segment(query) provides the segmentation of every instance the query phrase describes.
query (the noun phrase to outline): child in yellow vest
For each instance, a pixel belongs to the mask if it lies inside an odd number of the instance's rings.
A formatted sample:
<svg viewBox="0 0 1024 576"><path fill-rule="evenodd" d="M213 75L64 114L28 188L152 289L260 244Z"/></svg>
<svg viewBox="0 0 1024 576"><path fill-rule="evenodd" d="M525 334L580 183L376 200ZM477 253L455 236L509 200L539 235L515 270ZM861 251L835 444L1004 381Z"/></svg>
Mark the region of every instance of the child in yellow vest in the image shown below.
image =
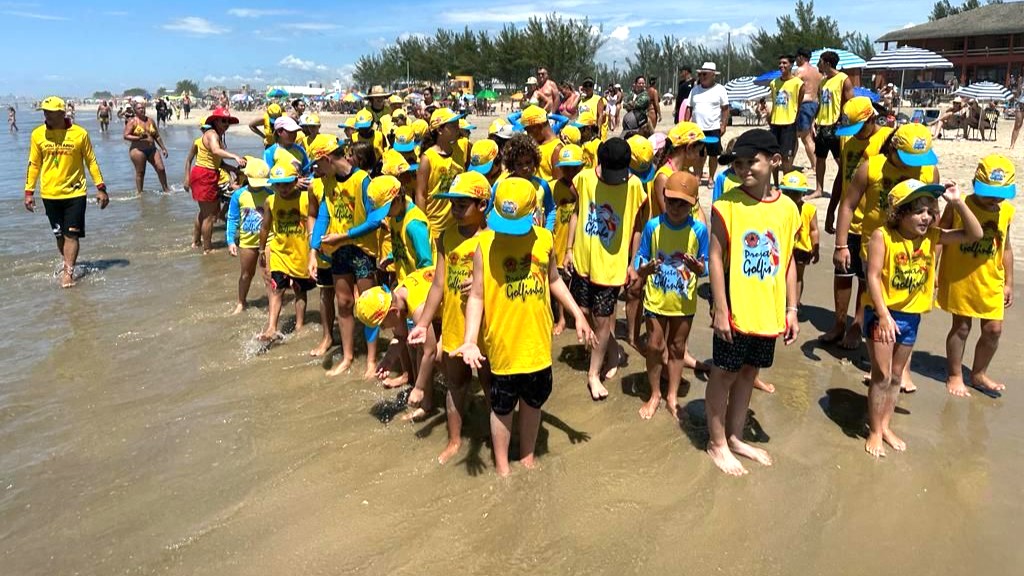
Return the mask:
<svg viewBox="0 0 1024 576"><path fill-rule="evenodd" d="M441 336L442 362L448 387L446 401L448 440L446 447L438 457L438 462L445 465L461 448L461 434L468 390L472 377L472 369L454 353L464 340L466 303L472 276L473 258L478 246L478 236L485 226L485 215L489 203L491 187L486 177L474 170L458 175L447 192L441 195L452 203L450 213L454 221L441 235L435 245L438 256L432 285L419 321L409 334L409 344L420 345L426 342L431 319L441 310ZM490 390L491 377L489 363L484 360L478 371L479 380L485 392Z"/></svg>
<svg viewBox="0 0 1024 576"><path fill-rule="evenodd" d="M369 220L384 219L389 230L392 252L391 256L394 261L399 282L414 271L424 268L433 268L434 263L428 223L425 213L402 192L402 185L398 178L388 175L373 178L368 189L371 210L368 215Z"/></svg>
<svg viewBox="0 0 1024 576"><path fill-rule="evenodd" d="M667 370L668 380L666 402L670 415L677 419L677 398L686 351L686 346L697 304L696 288L699 276L706 276L709 238L707 226L692 217L691 210L696 203L699 184L698 178L689 172L679 171L670 176L663 189L666 211L648 221L643 230L634 265L644 284L644 308L648 337L646 349L647 371L652 397L639 409L640 417L650 419L661 404L661 374Z"/></svg>
<svg viewBox="0 0 1024 576"><path fill-rule="evenodd" d="M295 296L295 330L299 331L303 327L306 307L306 292L315 287L315 282L309 275L307 265L309 256L308 231L308 195L299 191L297 187L298 171L291 162L283 162L274 166L270 171L268 181L276 192L265 199L263 219L259 238L260 264L270 269L270 286L267 327L259 339L268 343L281 337L278 328L284 290L291 288Z"/></svg>
<svg viewBox="0 0 1024 576"><path fill-rule="evenodd" d="M970 386L987 395L998 396L1006 386L988 377L988 369L999 343L1005 310L1013 305L1013 268L1014 258L1010 236L1010 223L1016 209L1010 201L1016 194L1014 164L1004 156L993 154L982 159L977 166L972 194L963 202L980 222L984 235L979 241L944 247L939 272L937 305L953 315L952 324L946 342L948 376L947 391L954 396L970 396L962 374L962 361L967 338L974 318L980 320L981 332L975 351ZM941 228L957 228L963 225L957 213L948 206L939 223Z"/></svg>
<svg viewBox="0 0 1024 576"><path fill-rule="evenodd" d="M797 269L798 296L802 297L805 269L807 265L817 263L819 259L819 233L816 208L813 204L804 201L804 195L811 193L806 176L800 171L792 171L783 175L780 189L797 207L800 213L800 228L793 250L794 259Z"/></svg>
<svg viewBox="0 0 1024 576"><path fill-rule="evenodd" d="M552 194L555 205L554 239L556 262L560 276L568 286L569 277L564 268L567 249L571 218L576 211L578 196L572 179L583 169L583 151L578 145L566 144L560 151L556 167L560 169L561 177L551 183ZM563 332L566 325L564 310L556 303L554 335L559 335Z"/></svg>
<svg viewBox="0 0 1024 576"><path fill-rule="evenodd" d="M706 409L710 436L707 451L716 466L729 475L738 476L748 472L735 456L743 456L767 466L772 464L768 452L743 442L743 431L752 391L760 369L773 365L777 337L781 335L788 346L798 336L796 271L792 261L793 245L800 226L800 214L793 202L770 186L771 175L783 162L778 141L767 130L755 129L738 136L732 151L719 157L720 164L731 164L742 185L725 193L713 204L709 260L713 305L713 367L706 390Z"/></svg>
<svg viewBox="0 0 1024 576"><path fill-rule="evenodd" d="M240 314L247 307L247 298L259 259L259 236L262 226L265 201L273 192L268 182L270 168L261 160L251 156L245 158L246 164L244 171L248 184L240 188L231 195L227 216L226 235L230 255L239 258L241 270L238 282L238 300L233 314ZM266 292L270 292L268 282Z"/></svg>
<svg viewBox="0 0 1024 576"><path fill-rule="evenodd" d="M887 194L888 218L886 223L872 232L868 246L866 279L868 286L864 312L864 334L871 351L871 369L869 393L869 433L865 446L866 452L876 457L886 456L884 442L899 452L905 450L907 445L890 429L890 422L899 394L902 376L909 362L922 314L931 310L933 298L936 248L939 244L948 245L974 241L982 238L982 229L977 219L964 202L955 185L926 184L915 178L897 183ZM956 210L965 225L963 229L943 229L933 226L938 216L937 198L941 195Z"/></svg>
<svg viewBox="0 0 1024 576"><path fill-rule="evenodd" d="M551 232L533 224L537 190L528 180L511 178L500 183L495 192L494 208L488 217L489 229L479 235L479 245L473 256L472 283L466 308L466 327L463 344L452 354L462 356L467 365L480 369L485 359L478 344L481 328L493 375L490 389L491 429L497 472L501 477L510 474L508 454L514 408L519 404L520 446L520 463L527 468L535 467L534 453L541 417L541 408L552 391L551 351L553 321L550 301L553 296L574 316L578 339L590 345L594 343L594 336L581 310L576 305L557 272Z"/></svg>
<svg viewBox="0 0 1024 576"><path fill-rule="evenodd" d="M321 204L328 212L334 208L341 194L336 176L338 171L335 167L335 162L343 162L344 152L336 136L325 134L319 134L307 142L307 151L312 164L313 178L310 185L309 229L317 233L315 224L319 216ZM310 265L309 273L311 278L315 278L320 297L319 307L322 336L320 343L309 352L311 357L321 357L334 345L333 330L336 318L334 281L331 269L331 257L319 250ZM321 235L327 230L319 231ZM345 168L346 173L351 168Z"/></svg>

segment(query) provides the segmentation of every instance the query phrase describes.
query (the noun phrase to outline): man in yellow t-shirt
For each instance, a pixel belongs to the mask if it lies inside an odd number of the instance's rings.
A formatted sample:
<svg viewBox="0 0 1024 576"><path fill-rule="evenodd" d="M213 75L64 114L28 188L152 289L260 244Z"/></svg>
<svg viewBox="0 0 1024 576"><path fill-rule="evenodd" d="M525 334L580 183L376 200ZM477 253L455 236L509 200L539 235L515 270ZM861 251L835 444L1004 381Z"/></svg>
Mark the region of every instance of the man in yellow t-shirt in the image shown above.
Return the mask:
<svg viewBox="0 0 1024 576"><path fill-rule="evenodd" d="M37 181L41 181L40 194L63 262L61 285L66 288L74 285L74 270L79 251L79 239L85 236L86 188L85 172L88 171L97 189L97 202L102 210L110 204L105 185L87 132L82 127L72 124L66 117L66 103L61 99L52 95L41 102L39 109L43 111L45 122L31 132L24 204L26 209L33 213L35 209L34 193Z"/></svg>
<svg viewBox="0 0 1024 576"><path fill-rule="evenodd" d="M789 55L781 55L778 60L778 66L782 76L770 82L772 105L769 121L771 133L779 143L782 159L781 169L785 174L792 170L792 165L797 147L797 127L796 123L802 94L803 81L798 77L792 74L793 57ZM773 172L773 181L777 188L779 182L779 166Z"/></svg>

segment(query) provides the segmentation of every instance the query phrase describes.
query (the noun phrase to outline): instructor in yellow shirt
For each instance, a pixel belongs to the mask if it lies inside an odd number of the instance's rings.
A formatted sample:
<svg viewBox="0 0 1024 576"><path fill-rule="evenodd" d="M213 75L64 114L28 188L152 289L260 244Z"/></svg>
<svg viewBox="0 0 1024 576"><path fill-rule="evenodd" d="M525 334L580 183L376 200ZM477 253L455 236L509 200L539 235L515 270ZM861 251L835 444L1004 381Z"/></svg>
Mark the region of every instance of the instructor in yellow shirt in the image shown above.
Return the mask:
<svg viewBox="0 0 1024 576"><path fill-rule="evenodd" d="M72 124L66 117L66 103L61 99L52 95L42 101L39 108L44 114L45 124L33 130L30 141L24 205L32 213L35 209L34 195L37 180L41 180L40 194L63 261L61 287L68 288L74 285L73 274L79 251L79 239L85 236L86 186L86 168L97 188L97 202L102 210L108 206L109 200L88 134L82 127Z"/></svg>
<svg viewBox="0 0 1024 576"><path fill-rule="evenodd" d="M782 158L781 171L786 174L792 170L793 160L798 146L797 131L797 121L803 85L803 80L792 74L793 56L783 55L778 58L778 67L782 75L770 83L772 106L769 122L771 132L779 144ZM779 169L775 168L773 175L773 182L778 188L779 180Z"/></svg>

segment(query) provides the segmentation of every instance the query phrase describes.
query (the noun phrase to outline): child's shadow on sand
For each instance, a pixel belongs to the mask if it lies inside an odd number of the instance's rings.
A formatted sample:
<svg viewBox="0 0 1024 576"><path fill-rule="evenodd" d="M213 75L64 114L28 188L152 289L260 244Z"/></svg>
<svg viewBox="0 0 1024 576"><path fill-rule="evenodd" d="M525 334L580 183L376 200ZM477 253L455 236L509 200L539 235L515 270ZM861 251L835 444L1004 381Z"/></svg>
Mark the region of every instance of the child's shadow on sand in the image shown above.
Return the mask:
<svg viewBox="0 0 1024 576"><path fill-rule="evenodd" d="M695 399L681 407L679 425L681 430L688 438L694 447L702 451L706 449L709 437L708 433L705 403L704 399ZM765 443L770 442L770 437L757 419L754 411L748 409L747 418L743 432L743 438L744 442Z"/></svg>
<svg viewBox="0 0 1024 576"><path fill-rule="evenodd" d="M833 388L826 391L825 395L819 400L819 404L826 416L836 424L847 437L866 439L868 431L867 415L868 407L868 398L864 395L845 388ZM909 415L910 411L897 405L895 412L902 415Z"/></svg>

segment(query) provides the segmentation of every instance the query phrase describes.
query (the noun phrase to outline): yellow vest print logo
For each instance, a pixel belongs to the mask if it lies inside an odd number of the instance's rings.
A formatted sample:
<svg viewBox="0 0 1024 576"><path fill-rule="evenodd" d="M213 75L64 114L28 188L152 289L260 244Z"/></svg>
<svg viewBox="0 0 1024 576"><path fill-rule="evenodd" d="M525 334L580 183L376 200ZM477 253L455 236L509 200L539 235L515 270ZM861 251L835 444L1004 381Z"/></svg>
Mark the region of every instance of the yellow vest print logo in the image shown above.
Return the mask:
<svg viewBox="0 0 1024 576"><path fill-rule="evenodd" d="M612 205L605 203L598 207L595 202L590 202L587 218L584 229L584 233L590 236L597 236L601 242L605 247L609 246L616 233L621 225L621 217L615 213Z"/></svg>
<svg viewBox="0 0 1024 576"><path fill-rule="evenodd" d="M919 249L909 256L905 251L895 255L895 264L891 282L894 289L905 290L912 293L922 288L928 277L928 273L931 263L931 257Z"/></svg>
<svg viewBox="0 0 1024 576"><path fill-rule="evenodd" d="M755 277L760 280L777 275L780 265L780 251L778 239L773 231L767 230L763 234L752 230L745 233L742 239L744 246L742 268L743 274L748 277Z"/></svg>
<svg viewBox="0 0 1024 576"><path fill-rule="evenodd" d="M505 295L508 300L520 300L525 301L531 297L543 298L545 294L544 278L540 263L530 252L519 258L507 258L503 263L503 269L505 277Z"/></svg>
<svg viewBox="0 0 1024 576"><path fill-rule="evenodd" d="M961 253L970 255L974 257L989 258L997 254L1001 249L1003 241L1003 236L997 220L988 220L982 223L983 237L975 242L967 243L961 243L959 246Z"/></svg>

